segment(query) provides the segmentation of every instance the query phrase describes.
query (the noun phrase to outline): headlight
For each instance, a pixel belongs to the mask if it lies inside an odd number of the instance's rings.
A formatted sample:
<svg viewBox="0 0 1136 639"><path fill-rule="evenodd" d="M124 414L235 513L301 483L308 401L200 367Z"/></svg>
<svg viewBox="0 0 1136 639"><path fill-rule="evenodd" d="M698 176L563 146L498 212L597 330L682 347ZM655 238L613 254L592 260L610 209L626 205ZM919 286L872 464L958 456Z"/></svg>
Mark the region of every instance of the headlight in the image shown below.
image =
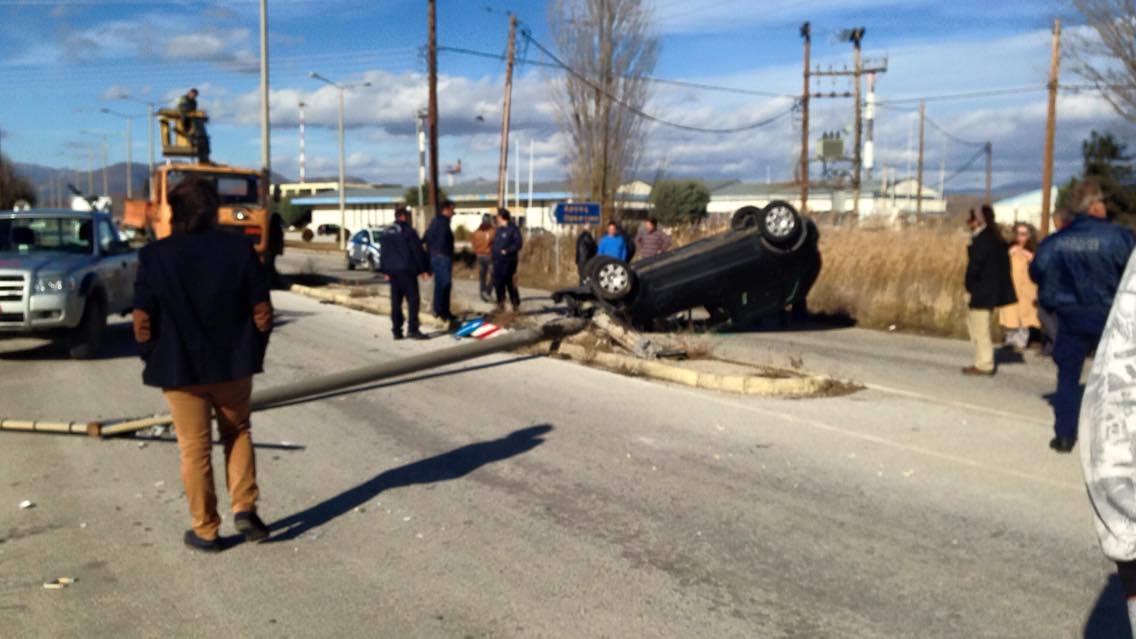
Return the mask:
<svg viewBox="0 0 1136 639"><path fill-rule="evenodd" d="M71 277L58 274L43 274L36 278L33 288L34 293L39 294L55 294L76 289L76 281Z"/></svg>
<svg viewBox="0 0 1136 639"><path fill-rule="evenodd" d="M240 221L244 221L249 218L249 214L245 210L241 209L236 209L232 211L232 216L235 220Z"/></svg>

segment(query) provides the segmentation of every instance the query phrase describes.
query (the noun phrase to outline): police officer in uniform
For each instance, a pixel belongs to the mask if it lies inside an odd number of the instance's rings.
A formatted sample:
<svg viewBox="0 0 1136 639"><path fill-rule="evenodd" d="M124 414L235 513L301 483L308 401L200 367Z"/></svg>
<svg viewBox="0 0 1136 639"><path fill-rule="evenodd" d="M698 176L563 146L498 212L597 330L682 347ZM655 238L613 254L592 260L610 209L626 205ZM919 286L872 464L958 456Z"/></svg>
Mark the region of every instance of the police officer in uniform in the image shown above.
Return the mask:
<svg viewBox="0 0 1136 639"><path fill-rule="evenodd" d="M407 304L407 336L413 339L428 339L420 332L419 323L420 297L417 276L430 276L430 266L420 238L409 222L410 212L401 206L395 212L395 223L384 229L380 235L380 272L388 276L390 283L392 328L394 340L404 339L403 328L404 320L402 305L404 298Z"/></svg>

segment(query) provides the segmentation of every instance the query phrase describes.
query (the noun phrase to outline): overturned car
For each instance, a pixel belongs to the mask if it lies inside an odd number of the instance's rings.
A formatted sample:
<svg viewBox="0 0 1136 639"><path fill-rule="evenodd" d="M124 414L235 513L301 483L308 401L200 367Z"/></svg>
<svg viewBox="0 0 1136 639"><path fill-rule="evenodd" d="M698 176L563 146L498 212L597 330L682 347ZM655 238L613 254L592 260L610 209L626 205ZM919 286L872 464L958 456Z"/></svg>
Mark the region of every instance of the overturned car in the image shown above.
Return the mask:
<svg viewBox="0 0 1136 639"><path fill-rule="evenodd" d="M585 267L581 286L557 290L552 297L557 303L566 302L572 309L582 309L585 302L591 302L632 326L646 330L656 328L677 313L699 308L708 310L711 325L728 321L738 324L785 312L787 308L803 309L806 296L819 274L821 265L817 226L784 201L773 201L763 208L748 206L738 209L731 218L730 228L725 232L632 264L607 256L595 256Z"/></svg>

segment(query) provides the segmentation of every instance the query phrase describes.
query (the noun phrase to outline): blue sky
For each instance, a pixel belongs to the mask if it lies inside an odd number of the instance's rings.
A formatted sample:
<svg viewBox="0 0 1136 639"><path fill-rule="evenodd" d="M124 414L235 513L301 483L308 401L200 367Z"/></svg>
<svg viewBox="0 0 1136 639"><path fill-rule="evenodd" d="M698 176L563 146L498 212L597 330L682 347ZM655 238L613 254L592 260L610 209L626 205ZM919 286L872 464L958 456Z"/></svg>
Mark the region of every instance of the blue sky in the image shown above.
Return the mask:
<svg viewBox="0 0 1136 639"><path fill-rule="evenodd" d="M120 92L171 106L186 87L197 86L210 116L215 160L253 166L259 162L257 2L0 1L0 123L4 152L19 161L59 166L85 166L88 150L98 139L81 130L109 133L111 162L124 159L123 121L98 112L104 105L126 113L144 112L144 105L105 99ZM1045 85L1051 20L1069 11L1062 3L1045 1L813 0L652 0L661 50L655 76L782 93L801 92L799 23L810 19L814 30L813 58L818 64L840 66L850 61L850 46L836 37L843 27L865 26L864 56L888 59L888 71L877 81L880 101L965 91ZM347 94L349 172L374 181L413 183L417 159L413 113L425 103L425 64L419 52L426 39L426 0L325 1L269 0L274 169L290 177L297 176L297 102L308 102L308 176L336 172L335 93L306 77L312 69L342 82L370 81L373 85ZM705 135L650 125L640 170L645 174L757 180L790 178L799 137L796 119L786 116L773 125L741 134ZM494 177L504 65L500 62L445 52L440 55L441 163L463 162L462 179ZM1035 91L1005 97L928 103L928 115L956 137L994 143L996 184L1039 179L1045 92ZM508 11L515 11L537 39L551 45L545 1L439 0L439 44L495 52L505 50ZM521 142L523 172L527 172L531 140L537 178L560 178L566 173L553 99L557 77L551 70L521 64L514 93L514 138ZM674 121L710 128L746 124L788 110L792 99L746 96L656 85L646 110ZM1059 108L1057 174L1066 177L1079 163L1079 142L1094 127L1129 138L1132 132L1097 96L1063 94ZM878 163L908 171L914 102L880 110L876 127ZM936 186L941 159L949 175L975 152L927 128L928 181ZM851 125L850 100L817 100L812 114L813 132ZM982 183L979 163L947 184L955 188L976 188ZM140 118L134 128L134 158L145 161L145 130ZM845 90L847 83L821 82L820 90ZM1079 81L1067 72L1062 81Z"/></svg>

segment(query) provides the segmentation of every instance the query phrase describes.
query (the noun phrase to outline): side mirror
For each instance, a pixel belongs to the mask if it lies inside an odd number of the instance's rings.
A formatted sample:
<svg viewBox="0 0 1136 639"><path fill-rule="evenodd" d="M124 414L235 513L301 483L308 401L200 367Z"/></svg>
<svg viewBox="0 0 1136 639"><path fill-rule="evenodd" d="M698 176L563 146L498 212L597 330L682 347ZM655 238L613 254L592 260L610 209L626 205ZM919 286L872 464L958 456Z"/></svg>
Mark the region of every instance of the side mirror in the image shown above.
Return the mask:
<svg viewBox="0 0 1136 639"><path fill-rule="evenodd" d="M130 252L132 250L128 242L123 240L111 240L107 247L107 254L116 255Z"/></svg>

